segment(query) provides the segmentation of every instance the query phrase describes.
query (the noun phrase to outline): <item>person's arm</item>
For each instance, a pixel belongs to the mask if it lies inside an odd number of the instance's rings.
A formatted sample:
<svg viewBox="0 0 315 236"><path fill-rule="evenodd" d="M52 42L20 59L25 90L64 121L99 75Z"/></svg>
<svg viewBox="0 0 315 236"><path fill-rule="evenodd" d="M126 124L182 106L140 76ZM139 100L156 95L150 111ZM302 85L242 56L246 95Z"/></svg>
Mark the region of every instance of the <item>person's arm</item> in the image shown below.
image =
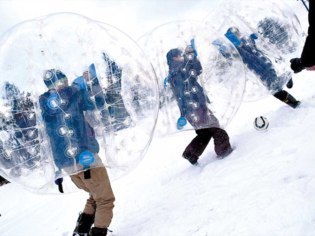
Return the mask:
<svg viewBox="0 0 315 236"><path fill-rule="evenodd" d="M301 61L303 65L307 68L313 67L315 64L315 17L314 1L312 0L310 1L309 2L309 22L308 35L306 39L305 43L301 56Z"/></svg>
<svg viewBox="0 0 315 236"><path fill-rule="evenodd" d="M170 82L172 87L172 90L176 99L178 107L179 107L180 113L183 118L186 114L186 109L187 103L186 105L185 97L182 91L184 90L183 86L179 83L180 84L176 84L175 85L174 80ZM181 75L176 75L179 76Z"/></svg>
<svg viewBox="0 0 315 236"><path fill-rule="evenodd" d="M202 72L203 69L201 64L198 58L196 58L194 64L194 68L195 68L197 72L197 76L199 76Z"/></svg>
<svg viewBox="0 0 315 236"><path fill-rule="evenodd" d="M308 35L305 41L301 56L300 58L294 58L290 60L291 64L291 69L295 72L293 73L298 73L306 68L308 70L315 70L315 18L315 13L314 4L313 0L312 0L310 1L309 2L309 16L308 14L309 22Z"/></svg>
<svg viewBox="0 0 315 236"><path fill-rule="evenodd" d="M99 109L103 108L103 107L105 104L105 96L101 86L98 79L96 75L91 75L93 76L86 77L86 74L85 77L86 80L89 79L91 80L88 86L89 95L94 97L95 102L95 106Z"/></svg>
<svg viewBox="0 0 315 236"><path fill-rule="evenodd" d="M73 87L80 92L80 103L83 110L93 110L96 108L94 107L100 108L104 106L105 102L105 100L104 95L100 86L97 78L92 78L89 73L88 71L87 71L83 73L83 76L81 76L75 79L72 84ZM94 103L91 99L95 99L95 105Z"/></svg>

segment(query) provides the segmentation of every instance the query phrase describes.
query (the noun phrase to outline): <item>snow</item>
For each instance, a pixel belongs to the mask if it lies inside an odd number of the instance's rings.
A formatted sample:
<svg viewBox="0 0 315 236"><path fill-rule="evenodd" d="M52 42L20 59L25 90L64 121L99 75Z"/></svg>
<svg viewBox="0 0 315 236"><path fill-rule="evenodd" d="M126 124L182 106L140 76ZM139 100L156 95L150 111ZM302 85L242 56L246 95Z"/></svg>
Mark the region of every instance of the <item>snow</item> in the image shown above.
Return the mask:
<svg viewBox="0 0 315 236"><path fill-rule="evenodd" d="M308 236L315 235L315 173L313 169L315 165L314 126L315 109L314 72L304 71L294 76L294 86L289 92L302 102L301 106L294 110L269 95L258 101L243 103L233 120L227 128L232 144L235 148L234 152L223 160L216 159L212 141L200 159L198 166L193 166L181 157L183 150L195 135L193 130L162 138L154 137L145 158L135 170L125 177L111 183L116 197L113 220L110 228L115 236L162 236L211 236L266 236ZM81 191L63 195L41 195L28 192L14 182L0 188L0 236L62 236L71 235L79 212L83 209L88 194ZM258 132L253 127L254 118L260 115L266 116L271 124L267 132ZM306 14L305 10L299 6L298 14ZM292 0L292 5L299 3Z"/></svg>

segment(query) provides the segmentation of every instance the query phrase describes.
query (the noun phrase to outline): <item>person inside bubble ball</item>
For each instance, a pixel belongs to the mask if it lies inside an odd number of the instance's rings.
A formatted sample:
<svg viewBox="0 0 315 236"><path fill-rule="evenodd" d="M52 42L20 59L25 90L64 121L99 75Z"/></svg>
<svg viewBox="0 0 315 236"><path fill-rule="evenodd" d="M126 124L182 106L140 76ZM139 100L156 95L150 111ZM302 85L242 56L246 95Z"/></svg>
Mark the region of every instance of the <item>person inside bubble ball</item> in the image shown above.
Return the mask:
<svg viewBox="0 0 315 236"><path fill-rule="evenodd" d="M218 158L223 158L232 152L232 148L229 141L229 137L226 131L220 127L218 119L214 115L208 107L209 100L202 87L197 81L198 77L202 72L202 67L200 61L198 60L196 51L193 46L188 45L183 53L179 48L172 49L166 54L167 62L169 69L169 74L167 78L168 82L175 97L180 111L181 116L178 121L178 126L184 126L186 118L194 128L197 135L189 144L183 153L183 157L188 160L192 165L197 164L199 158L212 138L214 139L214 148Z"/></svg>
<svg viewBox="0 0 315 236"><path fill-rule="evenodd" d="M22 170L31 170L36 167L41 159L39 152L40 144L38 137L38 130L36 126L35 106L30 93L21 92L18 87L14 83L4 82L4 88L5 92L3 97L6 101L6 106L10 109L4 110L5 114L0 111L0 162L6 169L10 169L10 175L17 177L21 176L24 173L29 173Z"/></svg>
<svg viewBox="0 0 315 236"><path fill-rule="evenodd" d="M307 2L309 2L309 9L308 18L309 22L308 35L305 41L303 49L300 58L294 58L290 60L291 64L291 69L295 72L293 73L298 73L305 69L313 71L315 70L315 54L314 56L315 48L315 15L314 2L315 1L311 0Z"/></svg>
<svg viewBox="0 0 315 236"><path fill-rule="evenodd" d="M275 70L271 60L260 50L256 46L255 40L258 39L257 34L252 34L249 36L242 36L238 28L236 27L230 27L225 34L226 38L230 40L236 48L244 62L250 70L256 74L262 82L265 87L278 99L293 108L300 106L300 101L296 100L292 95L283 89L286 84L288 88L292 88L293 84L292 81L292 77L290 72L285 73L279 76Z"/></svg>
<svg viewBox="0 0 315 236"><path fill-rule="evenodd" d="M73 235L84 235L103 236L107 234L107 229L113 216L113 210L115 197L112 190L107 172L98 155L99 149L99 145L95 137L94 130L86 120L84 115L84 111L96 109L87 92L83 92L77 84L69 85L66 75L61 71L54 69L45 71L43 78L48 91L41 95L39 100L42 116L50 143L55 163L58 169L67 171L71 170L70 177L77 187L84 190L89 193L89 198L86 203L83 211L79 216ZM79 161L83 153L88 154L83 158L83 162ZM89 77L86 71L83 76L87 81ZM86 166L80 169L79 166L84 165L84 161L88 163ZM102 99L95 99L95 101L101 103ZM92 168L94 163L96 168Z"/></svg>

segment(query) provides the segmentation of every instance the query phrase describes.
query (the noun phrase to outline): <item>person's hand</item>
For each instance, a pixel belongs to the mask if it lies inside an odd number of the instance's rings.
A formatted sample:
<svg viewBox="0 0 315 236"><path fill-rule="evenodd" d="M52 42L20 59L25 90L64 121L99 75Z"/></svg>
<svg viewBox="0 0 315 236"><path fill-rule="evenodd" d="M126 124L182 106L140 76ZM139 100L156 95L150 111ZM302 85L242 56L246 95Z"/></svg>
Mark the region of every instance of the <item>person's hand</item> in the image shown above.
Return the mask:
<svg viewBox="0 0 315 236"><path fill-rule="evenodd" d="M311 67L307 67L306 70L311 71L315 71L315 65Z"/></svg>
<svg viewBox="0 0 315 236"><path fill-rule="evenodd" d="M196 56L196 54L194 48L190 45L188 45L185 50L185 54L189 61L190 60L194 60Z"/></svg>
<svg viewBox="0 0 315 236"><path fill-rule="evenodd" d="M290 89L293 87L293 81L291 77L290 80L287 82L286 87Z"/></svg>
<svg viewBox="0 0 315 236"><path fill-rule="evenodd" d="M293 73L298 73L305 69L305 67L303 66L300 58L294 58L290 60L291 65L291 69L295 72Z"/></svg>
<svg viewBox="0 0 315 236"><path fill-rule="evenodd" d="M180 117L177 121L177 129L179 129L179 130L183 128L187 123L187 121L185 117L184 116L180 116Z"/></svg>

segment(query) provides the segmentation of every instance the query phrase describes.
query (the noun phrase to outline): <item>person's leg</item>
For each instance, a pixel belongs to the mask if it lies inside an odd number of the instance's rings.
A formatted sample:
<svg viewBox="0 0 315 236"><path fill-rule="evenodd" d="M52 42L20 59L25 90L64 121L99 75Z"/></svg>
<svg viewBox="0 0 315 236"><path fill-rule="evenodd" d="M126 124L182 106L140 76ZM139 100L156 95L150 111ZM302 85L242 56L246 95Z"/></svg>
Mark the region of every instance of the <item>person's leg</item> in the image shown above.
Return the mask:
<svg viewBox="0 0 315 236"><path fill-rule="evenodd" d="M229 141L229 137L226 131L220 128L210 128L212 136L214 140L214 147L215 151L219 158L223 158L231 153L233 149L232 148Z"/></svg>
<svg viewBox="0 0 315 236"><path fill-rule="evenodd" d="M90 197L87 200L83 212L90 215L94 215L95 214L96 206L95 200L93 198L89 190L85 184L84 177L84 172L80 172L80 173L70 176L72 181L73 181L78 188L90 193Z"/></svg>
<svg viewBox="0 0 315 236"><path fill-rule="evenodd" d="M205 128L207 129L201 129L194 131L198 134L197 135L190 143L186 148L183 154L183 157L190 161L191 164L196 164L200 155L203 153L209 142L211 138L211 133L209 128Z"/></svg>
<svg viewBox="0 0 315 236"><path fill-rule="evenodd" d="M281 101L285 103L293 108L295 108L299 106L300 105L300 101L296 100L293 96L286 91L285 90L281 90L277 92L274 95L272 95Z"/></svg>
<svg viewBox="0 0 315 236"><path fill-rule="evenodd" d="M77 220L73 235L82 234L89 234L91 228L94 222L95 212L96 208L96 204L92 196L90 195L89 200L88 198L83 212L79 214L79 216ZM84 191L89 192L88 188L85 186L84 179L84 173L82 172L77 174L70 176L72 181L73 181L78 188L81 189L86 190Z"/></svg>
<svg viewBox="0 0 315 236"><path fill-rule="evenodd" d="M98 167L90 169L90 178L85 180L84 175L84 171L79 173L71 176L72 181L76 184L77 187L84 190L90 194L89 200L87 199L83 213L94 216L94 226L99 229L104 229L103 232L109 225L113 216L113 212L114 202L115 198L111 187L109 178L106 169L102 164L98 155L96 153L95 155L96 162Z"/></svg>
<svg viewBox="0 0 315 236"><path fill-rule="evenodd" d="M95 202L96 206L94 226L98 228L107 228L112 220L113 214L114 203L115 199L105 167L98 167L90 170L91 172L91 179L85 181L85 184L89 190L90 193Z"/></svg>

